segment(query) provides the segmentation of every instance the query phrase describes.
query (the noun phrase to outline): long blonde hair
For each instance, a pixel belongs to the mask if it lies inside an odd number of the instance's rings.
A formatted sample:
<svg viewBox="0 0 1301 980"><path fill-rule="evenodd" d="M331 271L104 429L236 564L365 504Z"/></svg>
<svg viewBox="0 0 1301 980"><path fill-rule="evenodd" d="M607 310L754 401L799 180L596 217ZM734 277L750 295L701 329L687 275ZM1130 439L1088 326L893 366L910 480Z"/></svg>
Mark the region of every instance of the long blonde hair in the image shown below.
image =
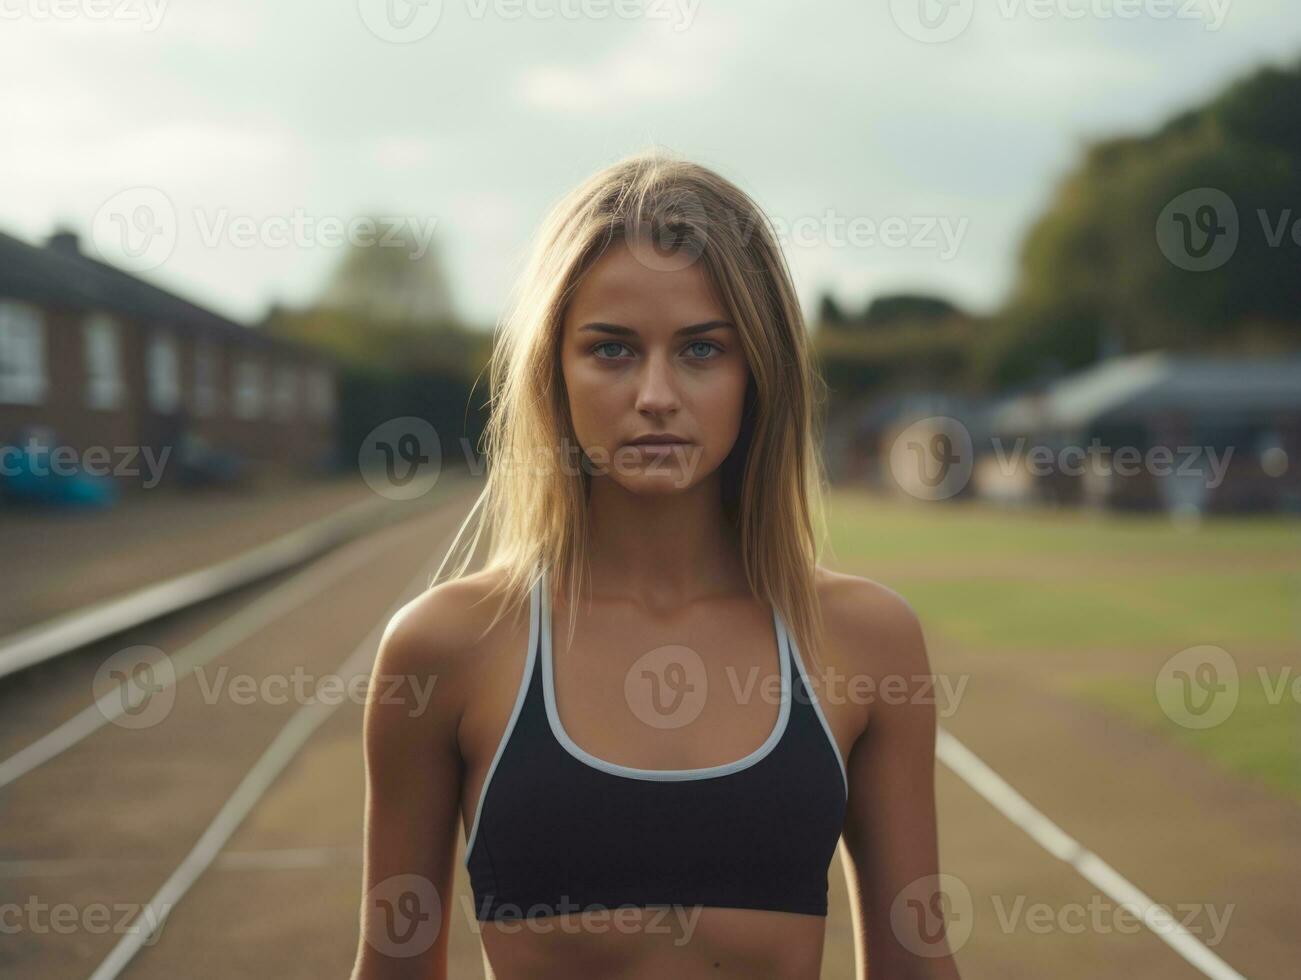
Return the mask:
<svg viewBox="0 0 1301 980"><path fill-rule="evenodd" d="M585 273L613 242L637 243L651 261L703 261L735 326L751 369L740 435L721 472L725 518L732 523L751 594L777 608L807 660L817 665L823 626L814 582L826 476L818 453L826 386L812 364L805 324L782 252L764 214L744 191L708 168L655 150L626 157L591 176L556 203L541 225L506 316L499 323L489 367L490 419L480 447L487 460L486 484L443 560L445 567L477 513L479 520L450 579L464 576L486 525L491 533L486 568L500 571L491 594L503 594L499 619L513 596L527 594L544 565L552 582L567 582L572 636L577 595L591 577L585 561L590 530L586 502L591 476L580 467L565 466L557 447L576 446L560 364L559 347L565 305Z"/></svg>

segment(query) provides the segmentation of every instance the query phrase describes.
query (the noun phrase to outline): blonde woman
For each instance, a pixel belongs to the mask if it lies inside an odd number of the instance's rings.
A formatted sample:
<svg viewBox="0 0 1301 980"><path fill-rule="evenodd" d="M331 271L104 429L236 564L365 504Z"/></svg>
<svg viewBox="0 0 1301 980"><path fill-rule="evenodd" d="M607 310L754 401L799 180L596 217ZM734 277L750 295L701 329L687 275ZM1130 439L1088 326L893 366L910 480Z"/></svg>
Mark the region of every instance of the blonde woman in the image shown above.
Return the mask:
<svg viewBox="0 0 1301 980"><path fill-rule="evenodd" d="M381 640L375 675L435 681L427 711L373 698L366 713L367 798L362 932L354 978L445 978L458 835L474 901L465 918L480 931L487 974L505 980L772 978L815 980L821 972L830 863L842 838L860 978L957 978L932 888L938 872L933 780L935 717L927 698L864 698L886 678L918 679L929 671L923 635L911 607L889 588L817 565L816 510L824 480L817 453L819 389L789 272L765 218L746 194L708 168L657 153L634 156L597 173L562 200L547 217L493 355L487 480L455 573L398 611ZM489 543L482 571L465 574L486 529Z"/></svg>

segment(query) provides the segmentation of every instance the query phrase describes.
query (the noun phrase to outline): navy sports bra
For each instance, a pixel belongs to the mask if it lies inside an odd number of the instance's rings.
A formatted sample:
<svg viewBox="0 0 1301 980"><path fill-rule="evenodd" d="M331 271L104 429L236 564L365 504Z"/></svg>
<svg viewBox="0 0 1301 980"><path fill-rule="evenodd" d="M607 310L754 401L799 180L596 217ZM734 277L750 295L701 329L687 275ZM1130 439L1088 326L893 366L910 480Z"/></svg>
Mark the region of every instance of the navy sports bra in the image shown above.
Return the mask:
<svg viewBox="0 0 1301 980"><path fill-rule="evenodd" d="M466 844L466 860L479 920L525 918L619 906L710 906L777 910L823 916L827 913L827 872L841 833L848 792L845 766L794 644L777 609L772 610L781 670L781 701L777 723L765 742L745 757L718 766L681 770L632 768L597 758L575 744L562 727L556 708L551 649L550 595L545 571L531 592L529 649L513 710L489 768ZM792 659L799 670L792 697Z"/></svg>

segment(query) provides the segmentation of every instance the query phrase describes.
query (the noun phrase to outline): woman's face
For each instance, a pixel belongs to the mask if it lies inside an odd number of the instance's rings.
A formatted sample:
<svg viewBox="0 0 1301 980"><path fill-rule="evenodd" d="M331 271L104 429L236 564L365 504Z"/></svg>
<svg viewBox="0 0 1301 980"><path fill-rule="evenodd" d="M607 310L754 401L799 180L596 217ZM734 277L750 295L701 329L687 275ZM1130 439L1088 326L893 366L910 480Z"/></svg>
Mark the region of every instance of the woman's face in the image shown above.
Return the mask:
<svg viewBox="0 0 1301 980"><path fill-rule="evenodd" d="M749 371L737 329L729 320L703 261L694 261L678 269L656 269L640 260L624 243L611 246L581 280L565 311L561 344L562 368L575 434L598 475L605 475L629 491L659 493L685 490L715 471L731 451L739 433ZM674 445L637 448L630 441L651 434L665 434L683 441Z"/></svg>

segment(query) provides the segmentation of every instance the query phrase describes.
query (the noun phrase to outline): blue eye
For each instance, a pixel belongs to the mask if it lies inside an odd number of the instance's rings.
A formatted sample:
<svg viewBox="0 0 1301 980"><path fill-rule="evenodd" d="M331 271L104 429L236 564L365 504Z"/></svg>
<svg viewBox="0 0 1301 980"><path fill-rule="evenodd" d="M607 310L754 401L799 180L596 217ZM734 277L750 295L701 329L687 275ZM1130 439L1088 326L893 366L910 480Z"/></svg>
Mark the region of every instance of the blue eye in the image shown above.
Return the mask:
<svg viewBox="0 0 1301 980"><path fill-rule="evenodd" d="M712 359L714 352L719 354L723 353L723 349L715 342L702 340L689 343L686 348L690 359L697 360ZM615 341L606 341L593 345L589 351L599 359L606 360L622 359L617 350L621 348L631 353L631 348L621 342ZM609 348L615 348L614 353L602 353Z"/></svg>
<svg viewBox="0 0 1301 980"><path fill-rule="evenodd" d="M706 351L712 350L721 353L722 349L718 345L708 341L695 341L688 345L688 349L695 348L704 347ZM697 359L709 359L711 355L704 354Z"/></svg>
<svg viewBox="0 0 1301 980"><path fill-rule="evenodd" d="M614 359L611 357L605 357L597 353L603 348L612 347L621 348L626 348L627 345L614 341L606 341L593 346L591 349L592 352L602 359Z"/></svg>

